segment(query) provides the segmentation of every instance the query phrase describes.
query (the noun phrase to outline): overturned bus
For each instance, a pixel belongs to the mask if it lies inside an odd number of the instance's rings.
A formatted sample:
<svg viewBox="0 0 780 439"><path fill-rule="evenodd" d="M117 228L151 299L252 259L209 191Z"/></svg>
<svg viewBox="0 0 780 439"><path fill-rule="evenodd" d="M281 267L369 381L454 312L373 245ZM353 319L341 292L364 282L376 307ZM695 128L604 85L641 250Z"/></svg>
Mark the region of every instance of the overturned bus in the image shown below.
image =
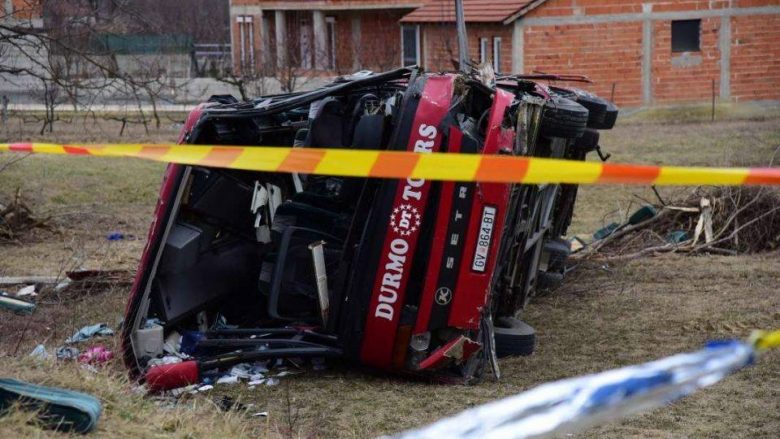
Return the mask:
<svg viewBox="0 0 780 439"><path fill-rule="evenodd" d="M171 164L166 171L148 239L131 292L122 335L124 360L133 375L146 379L152 389L163 390L197 382L205 371L229 368L236 363L266 359L335 357L384 370L467 382L487 373L497 373L497 357L528 354L533 350L534 330L517 317L537 289L561 282L570 246L562 237L570 223L577 189L575 185L537 185L359 178L297 173L269 173ZM217 96L193 110L182 129L180 143L195 144L302 147L316 155L318 148L337 148L548 157L584 160L587 153L598 149L598 130L613 127L618 111L612 103L581 90L543 85L536 77L510 76L485 80L473 74L426 73L413 67L379 74L359 73L310 92L263 97L242 103L228 96ZM172 336L180 339L182 363L160 365L166 339ZM403 162L375 166L406 166Z"/></svg>

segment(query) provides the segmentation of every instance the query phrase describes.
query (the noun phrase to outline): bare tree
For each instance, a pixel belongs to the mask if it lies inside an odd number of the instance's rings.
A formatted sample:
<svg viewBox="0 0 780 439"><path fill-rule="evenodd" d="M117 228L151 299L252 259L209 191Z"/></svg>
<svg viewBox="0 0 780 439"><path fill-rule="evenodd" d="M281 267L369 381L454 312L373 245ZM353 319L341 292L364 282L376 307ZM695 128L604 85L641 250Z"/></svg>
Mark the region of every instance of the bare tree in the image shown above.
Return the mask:
<svg viewBox="0 0 780 439"><path fill-rule="evenodd" d="M46 109L42 129L52 132L56 106L67 101L76 110L81 106L90 106L100 99L115 99L131 101L141 110L142 103L152 105L151 117L159 128L158 102L166 97L171 87L168 80L171 56L165 57L165 50L175 45L192 46L187 38L169 34L157 23L146 19L150 15L137 9L134 3L127 0L26 0L22 6L0 17L0 74L20 84L38 84L35 88ZM134 44L143 47L151 42L151 53L134 53L127 48ZM189 69L189 55L186 50L181 57L186 73ZM146 115L142 112L142 118L146 126Z"/></svg>

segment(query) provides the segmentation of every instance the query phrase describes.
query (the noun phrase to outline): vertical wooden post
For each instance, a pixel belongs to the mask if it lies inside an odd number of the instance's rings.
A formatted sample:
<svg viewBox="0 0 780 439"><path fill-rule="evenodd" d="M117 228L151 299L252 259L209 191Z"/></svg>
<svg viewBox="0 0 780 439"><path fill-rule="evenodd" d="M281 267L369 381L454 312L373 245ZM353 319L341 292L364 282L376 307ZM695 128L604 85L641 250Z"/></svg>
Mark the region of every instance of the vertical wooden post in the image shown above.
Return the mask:
<svg viewBox="0 0 780 439"><path fill-rule="evenodd" d="M714 122L715 118L715 101L716 97L715 92L715 80L713 77L712 82L712 94L711 117L711 121Z"/></svg>

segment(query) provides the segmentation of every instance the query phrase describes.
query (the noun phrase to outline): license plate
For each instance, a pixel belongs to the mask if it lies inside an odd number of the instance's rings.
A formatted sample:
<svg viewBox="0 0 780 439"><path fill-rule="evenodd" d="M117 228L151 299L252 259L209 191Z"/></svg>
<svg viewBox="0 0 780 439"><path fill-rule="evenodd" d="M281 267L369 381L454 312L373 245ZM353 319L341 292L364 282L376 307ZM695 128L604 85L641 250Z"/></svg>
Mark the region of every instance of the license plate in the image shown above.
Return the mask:
<svg viewBox="0 0 780 439"><path fill-rule="evenodd" d="M496 214L496 208L487 206L485 206L482 212L480 227L478 233L476 249L472 264L472 271L485 272L487 264L488 254L494 226Z"/></svg>

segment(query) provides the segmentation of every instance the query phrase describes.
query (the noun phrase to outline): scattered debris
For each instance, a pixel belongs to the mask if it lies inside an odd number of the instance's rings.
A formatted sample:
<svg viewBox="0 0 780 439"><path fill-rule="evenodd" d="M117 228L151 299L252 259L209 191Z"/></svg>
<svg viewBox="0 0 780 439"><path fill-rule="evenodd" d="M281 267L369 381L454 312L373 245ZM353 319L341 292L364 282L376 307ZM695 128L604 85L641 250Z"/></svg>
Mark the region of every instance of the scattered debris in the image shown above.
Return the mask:
<svg viewBox="0 0 780 439"><path fill-rule="evenodd" d="M66 344L78 343L89 339L96 336L110 336L114 335L114 331L104 323L97 324L83 327L72 336L66 340Z"/></svg>
<svg viewBox="0 0 780 439"><path fill-rule="evenodd" d="M96 426L102 410L101 402L93 396L83 393L58 388L41 386L12 379L0 378L0 415L6 413L6 409L17 403L20 408L37 412L39 421L47 428L68 432L87 433L93 430Z"/></svg>
<svg viewBox="0 0 780 439"><path fill-rule="evenodd" d="M165 339L163 346L163 352L174 355L179 353L181 350L181 346L182 336L176 331L172 331Z"/></svg>
<svg viewBox="0 0 780 439"><path fill-rule="evenodd" d="M116 231L112 232L111 232L106 235L106 239L110 241L117 241L122 240L126 237L123 233Z"/></svg>
<svg viewBox="0 0 780 439"><path fill-rule="evenodd" d="M75 360L79 358L80 352L77 348L73 347L66 346L62 346L57 349L56 354L57 359L64 361Z"/></svg>
<svg viewBox="0 0 780 439"><path fill-rule="evenodd" d="M35 358L39 360L48 360L51 356L48 352L43 344L38 344L29 355L31 357Z"/></svg>
<svg viewBox="0 0 780 439"><path fill-rule="evenodd" d="M238 376L226 375L217 379L216 384L237 384L239 381Z"/></svg>
<svg viewBox="0 0 780 439"><path fill-rule="evenodd" d="M16 297L23 297L28 296L33 297L37 296L36 288L34 284L33 285L29 285L18 290L16 294Z"/></svg>
<svg viewBox="0 0 780 439"><path fill-rule="evenodd" d="M668 200L665 206L645 206L634 213L626 224L620 225L611 224L593 234L596 240L579 252L580 257L598 254L598 257L626 259L666 252L673 252L689 254L712 253L728 255L756 253L777 250L780 246L780 192L773 188L745 186L732 187L699 187L681 199L674 201Z"/></svg>
<svg viewBox="0 0 780 439"><path fill-rule="evenodd" d="M181 363L183 361L181 357L170 355L159 358L153 358L146 364L150 367L161 365Z"/></svg>
<svg viewBox="0 0 780 439"><path fill-rule="evenodd" d="M114 354L112 351L101 345L97 345L90 348L80 355L78 356L78 360L80 363L93 364L102 364L107 362L114 358Z"/></svg>

